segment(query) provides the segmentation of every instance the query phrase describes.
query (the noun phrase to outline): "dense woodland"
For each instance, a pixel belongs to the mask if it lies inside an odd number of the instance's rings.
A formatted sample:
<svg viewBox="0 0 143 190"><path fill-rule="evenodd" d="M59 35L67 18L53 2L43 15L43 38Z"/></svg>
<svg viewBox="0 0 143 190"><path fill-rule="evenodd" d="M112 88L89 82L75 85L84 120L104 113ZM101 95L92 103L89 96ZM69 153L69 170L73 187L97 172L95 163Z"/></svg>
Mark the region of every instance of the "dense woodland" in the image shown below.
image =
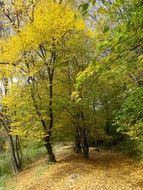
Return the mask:
<svg viewBox="0 0 143 190"><path fill-rule="evenodd" d="M31 160L36 159L46 153L50 163L55 163L57 160L53 149L56 144L65 143L73 144L74 150L77 154L81 154L86 159L90 158L89 147L95 147L96 151L100 153L100 149L113 149L141 158L143 154L143 42L143 0L92 0L88 1L74 0L0 0L0 176L2 177L11 173L15 174L21 172Z"/></svg>

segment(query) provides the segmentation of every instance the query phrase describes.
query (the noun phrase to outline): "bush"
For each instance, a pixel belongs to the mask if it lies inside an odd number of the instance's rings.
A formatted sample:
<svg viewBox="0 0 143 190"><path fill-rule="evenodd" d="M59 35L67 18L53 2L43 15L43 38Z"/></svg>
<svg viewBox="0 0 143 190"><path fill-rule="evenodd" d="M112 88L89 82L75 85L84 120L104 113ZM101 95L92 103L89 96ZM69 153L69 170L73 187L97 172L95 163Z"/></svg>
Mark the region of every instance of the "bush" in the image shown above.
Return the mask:
<svg viewBox="0 0 143 190"><path fill-rule="evenodd" d="M124 139L126 140L120 142L117 146L117 148L116 146L117 150L121 151L126 154L127 154L136 159L140 159L143 158L143 142L135 140L132 140L128 138Z"/></svg>
<svg viewBox="0 0 143 190"><path fill-rule="evenodd" d="M44 146L42 144L42 146L38 144L34 144L36 145L31 145L30 147L26 147L23 151L23 167L27 167L26 166L34 161L35 161L41 157L45 155L46 155L46 150Z"/></svg>
<svg viewBox="0 0 143 190"><path fill-rule="evenodd" d="M12 174L11 163L10 157L9 157L8 153L5 152L1 152L0 157L0 177L5 175Z"/></svg>

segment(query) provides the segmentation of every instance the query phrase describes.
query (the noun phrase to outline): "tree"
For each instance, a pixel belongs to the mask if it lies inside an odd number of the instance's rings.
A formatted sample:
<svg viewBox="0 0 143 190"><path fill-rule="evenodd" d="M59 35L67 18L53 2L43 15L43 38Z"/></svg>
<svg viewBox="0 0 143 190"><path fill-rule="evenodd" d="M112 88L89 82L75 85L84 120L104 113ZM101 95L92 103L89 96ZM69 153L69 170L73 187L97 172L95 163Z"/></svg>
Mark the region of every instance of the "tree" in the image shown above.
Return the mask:
<svg viewBox="0 0 143 190"><path fill-rule="evenodd" d="M13 65L12 72L16 69L17 73L11 73L12 77L17 79L16 80L17 85L20 82L19 77L25 84L27 80L31 88L31 96L33 103L33 105L40 120L44 130L45 135L44 139L45 143L49 156L50 162L55 162L55 157L52 150L51 142L51 136L53 128L54 123L53 106L53 98L54 74L58 65L62 63L61 59L62 59L64 49L66 48L66 43L73 37L77 37L79 32L85 30L85 25L82 19L76 18L73 11L69 7L64 4L54 3L45 1L41 1L36 4L33 14L34 19L21 28L17 34L18 35L13 35L8 39L6 45L4 40L3 50L1 58L5 62L10 63L10 66ZM45 81L47 86L48 92L47 96L48 104L45 112L47 113L48 121L41 119L42 114L39 106L41 106L41 95L39 91L37 91L38 87L38 83L41 83L43 89L45 84L42 84L42 79L44 76L46 79ZM14 44L14 48L12 48Z"/></svg>
<svg viewBox="0 0 143 190"><path fill-rule="evenodd" d="M97 109L100 109L101 104L105 108L108 127L106 128L115 128L110 124L113 123L114 112L117 112L117 123L121 125L118 131L124 130L127 134L139 132L142 137L142 132L137 129L140 126L134 125L130 128L125 125L129 125L129 118L132 120L130 109L125 109L130 106L128 104L132 105L137 103L137 95L133 92L138 92L140 97L140 90L138 90L138 86L141 86L142 76L142 60L142 45L141 41L142 35L142 26L141 28L142 19L139 19L142 12L141 8L142 2L140 1L122 1L118 0L114 2L107 1L103 1L100 7L95 6L95 10L96 18L94 24L96 27L94 35L94 40L96 44L95 58L92 64L91 64L82 72L78 75L77 80L77 91L80 91L80 87L84 84L88 84L93 83L95 85L90 86L90 91L87 87L87 93L85 93L90 107L96 96L97 104ZM90 11L89 13L89 14L93 20L95 18ZM113 101L114 104L116 101L116 106L111 107ZM123 118L125 118L123 128ZM138 109L138 113L141 113L141 108L140 111ZM132 100L133 104L129 104ZM133 112L135 115L135 108ZM121 109L121 112L118 110ZM131 100L130 98L134 98Z"/></svg>

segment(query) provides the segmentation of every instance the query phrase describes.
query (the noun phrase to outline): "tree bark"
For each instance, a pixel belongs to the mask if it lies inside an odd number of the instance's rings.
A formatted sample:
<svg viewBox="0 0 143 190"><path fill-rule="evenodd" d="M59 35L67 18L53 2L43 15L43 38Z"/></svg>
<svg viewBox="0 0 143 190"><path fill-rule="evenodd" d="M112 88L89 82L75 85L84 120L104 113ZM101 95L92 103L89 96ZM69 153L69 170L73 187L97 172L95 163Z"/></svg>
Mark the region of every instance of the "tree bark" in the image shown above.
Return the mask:
<svg viewBox="0 0 143 190"><path fill-rule="evenodd" d="M74 149L76 153L81 153L81 145L80 141L79 128L78 126L75 126L76 130L75 141L75 148Z"/></svg>
<svg viewBox="0 0 143 190"><path fill-rule="evenodd" d="M45 133L45 136L43 140L44 140L44 146L45 146L49 157L49 161L52 162L56 162L55 156L52 150L52 147L50 141L51 134L51 130L53 126L53 113L50 107L49 106L50 114L50 118L49 129L47 126L46 122L42 119L42 115L37 103L35 96L36 91L34 91L35 89L35 81L32 81L31 97L32 97L34 107L35 107L37 114L38 115L42 126ZM49 105L51 105L51 102L49 101L50 102ZM50 92L51 94L51 91Z"/></svg>
<svg viewBox="0 0 143 190"><path fill-rule="evenodd" d="M84 113L82 112L81 111L81 116L82 124L81 131L82 145L83 153L85 158L88 158L89 154L88 156L89 150L89 149L87 137L87 133L85 125Z"/></svg>
<svg viewBox="0 0 143 190"><path fill-rule="evenodd" d="M50 142L50 138L51 137L47 136L44 138L45 144L45 146L47 150L49 157L49 162L51 162L55 163L56 162L55 155L54 155L52 147Z"/></svg>
<svg viewBox="0 0 143 190"><path fill-rule="evenodd" d="M17 147L14 145L16 145L12 136L10 135L9 134L10 148L11 155L12 165L13 169L15 174L21 172L22 170L21 161L19 156L16 156L20 154L19 153Z"/></svg>
<svg viewBox="0 0 143 190"><path fill-rule="evenodd" d="M47 149L49 156L49 161L52 162L56 162L55 156L52 149L51 140L52 130L54 125L54 121L53 106L53 85L54 69L54 65L56 61L56 53L54 49L54 44L53 46L53 51L52 51L50 64L51 65L47 66L49 78L49 119L50 117L49 124L49 130L48 135L45 139L45 144L46 142L45 147L46 145Z"/></svg>
<svg viewBox="0 0 143 190"><path fill-rule="evenodd" d="M50 81L49 88L49 116L50 120L49 123L49 129L48 136L45 137L45 145L47 149L49 156L49 161L52 162L56 162L55 156L53 152L51 142L50 143L51 139L51 136L54 122L53 107L53 77L54 71L53 67L51 70L49 67L49 83Z"/></svg>
<svg viewBox="0 0 143 190"><path fill-rule="evenodd" d="M81 147L81 152L82 152L84 157L87 158L89 157L89 148L88 144L87 133L85 125L84 113L81 111L80 112L76 114L76 116L78 121L77 123L78 127L77 129L79 130L75 130L77 131L75 132L79 134L76 134L78 138L78 145L80 149Z"/></svg>

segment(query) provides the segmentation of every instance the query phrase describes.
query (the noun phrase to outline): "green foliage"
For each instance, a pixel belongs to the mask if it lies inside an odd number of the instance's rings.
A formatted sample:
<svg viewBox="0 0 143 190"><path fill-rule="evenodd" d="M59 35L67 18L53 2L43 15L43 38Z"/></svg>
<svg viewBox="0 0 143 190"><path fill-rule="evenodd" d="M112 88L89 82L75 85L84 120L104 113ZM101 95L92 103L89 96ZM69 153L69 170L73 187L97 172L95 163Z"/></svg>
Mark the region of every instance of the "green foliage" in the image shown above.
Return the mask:
<svg viewBox="0 0 143 190"><path fill-rule="evenodd" d="M110 121L110 126L113 137L118 139L118 131L124 137L125 133L128 137L125 144L130 144L134 141L138 141L132 149L130 145L129 149L134 150L136 146L142 142L142 103L142 70L143 72L142 63L142 34L143 32L141 15L143 14L141 6L142 2L140 0L136 1L122 1L118 0L108 4L105 0L101 2L105 5L98 8L97 12L98 18L95 25L94 43L96 48L95 57L92 62L85 70L80 72L77 76L76 88L78 92L75 94L81 94L83 86L87 86L84 95L84 102L88 103L90 107L93 104L97 116L98 118L98 111L100 110L105 113L105 118L103 115L102 119L106 122L106 116ZM116 131L111 129L115 127L113 119L116 114ZM79 97L76 96L78 102Z"/></svg>
<svg viewBox="0 0 143 190"><path fill-rule="evenodd" d="M36 158L45 154L44 149L36 146L43 143L45 137L52 137L51 142L68 141L74 141L76 133L75 126L84 126L89 135L89 144L98 139L103 140L105 146L107 145L111 146L115 144L124 149L131 151L131 154L140 153L142 144L143 130L143 92L142 88L143 82L143 59L142 52L143 46L142 42L143 36L143 12L141 0L117 0L112 2L108 2L104 0L99 4L94 0L87 2L83 2L76 11L71 5L64 1L60 3L45 0L24 2L20 0L12 4L9 2L5 3L0 19L5 19L4 28L8 28L10 32L1 37L0 42L0 61L1 65L0 78L6 93L1 93L0 98L2 106L2 113L0 113L0 120L3 125L7 124L7 134L14 136L16 135L26 142L30 142L29 146L22 147L23 151L23 159L24 166L30 163ZM10 159L3 154L1 163L2 169L1 174L10 172ZM9 16L5 15L8 7L11 7L9 11ZM84 116L84 121L79 117L82 112ZM10 15L14 19L8 19Z"/></svg>
<svg viewBox="0 0 143 190"><path fill-rule="evenodd" d="M46 154L45 148L44 148L42 144L38 143L34 143L34 145L32 142L27 144L27 142L25 142L22 147L23 153L23 166L26 167L31 163L36 160L37 160ZM8 152L1 152L0 159L0 175L1 179L6 177L12 175L13 173L11 166L11 160L10 156Z"/></svg>
<svg viewBox="0 0 143 190"><path fill-rule="evenodd" d="M118 129L118 131L120 131L128 135L133 139L142 139L143 133L143 117L142 119L143 110L142 106L143 100L143 91L141 87L136 88L132 89L130 93L122 105L120 110L117 114L116 120L118 125L120 126Z"/></svg>
<svg viewBox="0 0 143 190"><path fill-rule="evenodd" d="M23 151L23 166L26 167L33 162L37 160L45 155L46 155L46 151L42 144L40 144L34 143L36 144L31 143L30 145L26 145L28 146L24 148Z"/></svg>
<svg viewBox="0 0 143 190"><path fill-rule="evenodd" d="M126 154L137 160L141 160L143 157L143 141L139 141L130 139L129 138L125 138L123 141L119 142L117 146L116 145L116 150L121 151Z"/></svg>
<svg viewBox="0 0 143 190"><path fill-rule="evenodd" d="M12 174L11 163L11 162L10 158L7 152L1 152L0 157L0 176L2 180L2 176L5 177L7 175Z"/></svg>

